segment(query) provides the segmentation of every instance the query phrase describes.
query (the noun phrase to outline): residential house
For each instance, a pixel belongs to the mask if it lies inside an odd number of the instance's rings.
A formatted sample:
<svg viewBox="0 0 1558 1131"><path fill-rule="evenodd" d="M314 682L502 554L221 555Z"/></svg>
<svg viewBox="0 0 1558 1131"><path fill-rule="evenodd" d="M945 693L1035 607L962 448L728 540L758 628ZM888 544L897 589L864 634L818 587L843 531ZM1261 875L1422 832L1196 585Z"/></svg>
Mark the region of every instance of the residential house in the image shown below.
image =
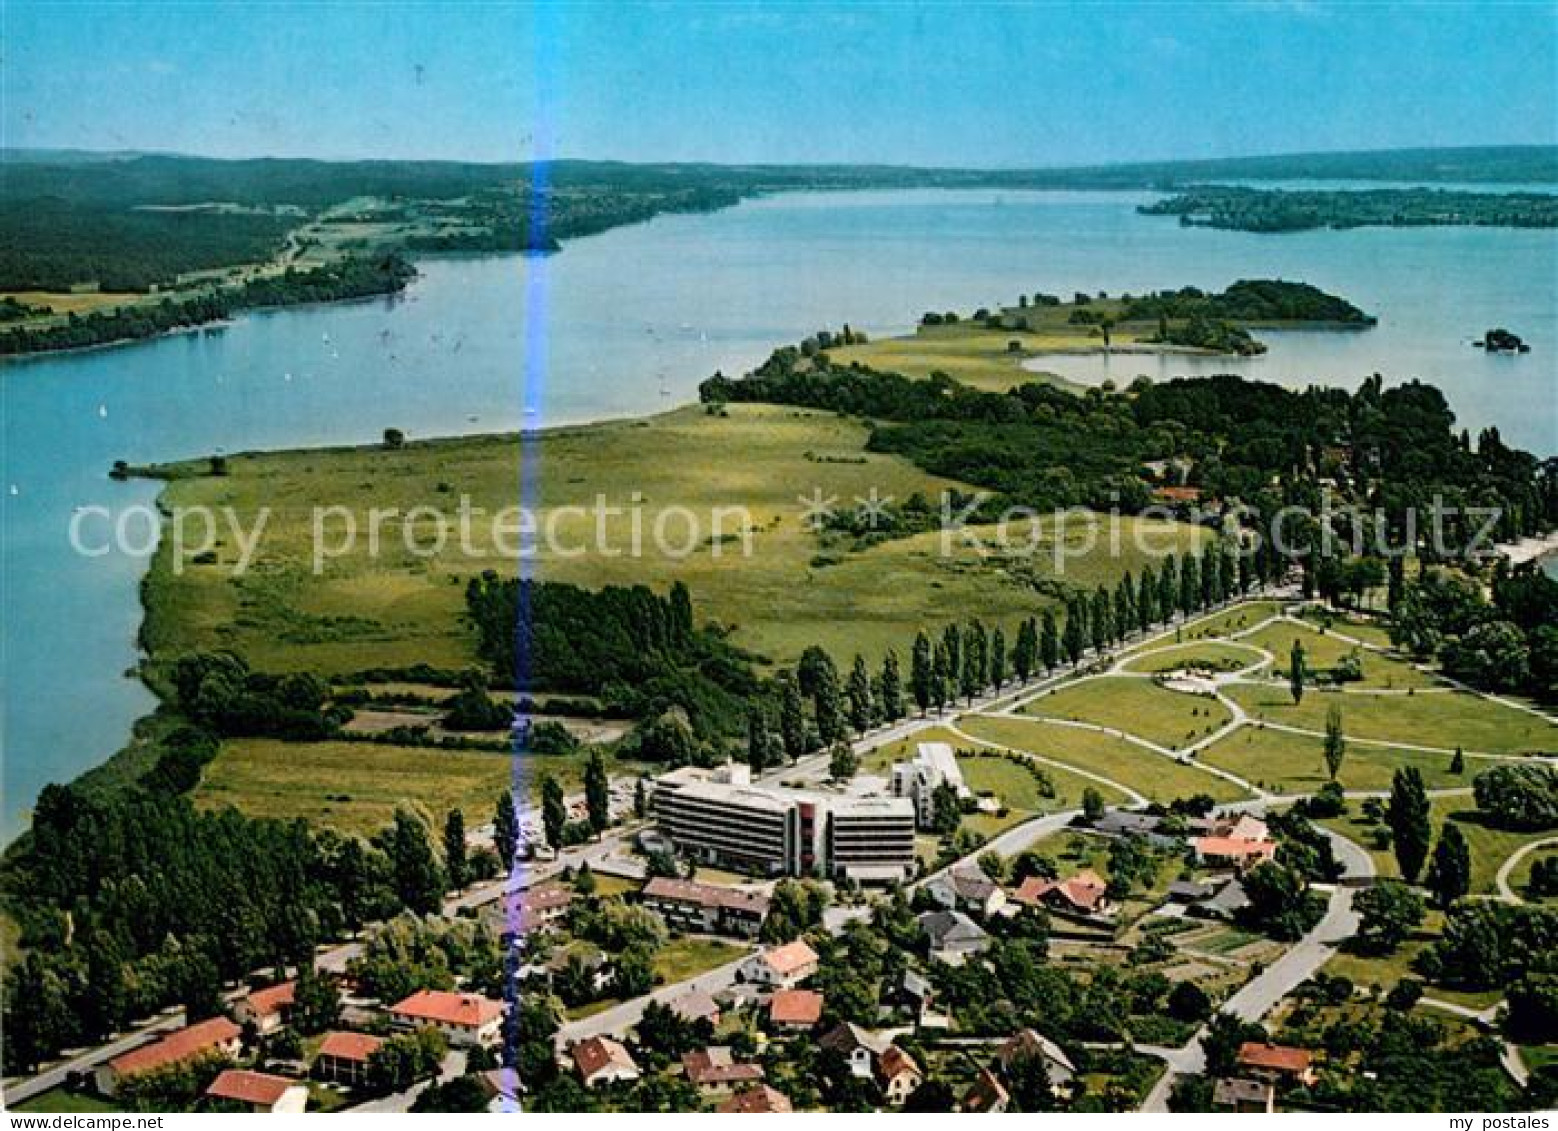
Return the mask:
<svg viewBox="0 0 1558 1131"><path fill-rule="evenodd" d="M207 1054L237 1055L241 1046L241 1027L226 1017L215 1017L178 1030L164 1037L122 1054L97 1067L94 1074L97 1090L105 1096L112 1096L119 1082L127 1077L185 1062Z"/></svg>
<svg viewBox="0 0 1558 1131"><path fill-rule="evenodd" d="M502 936L517 934L527 936L551 931L564 918L576 896L572 887L552 880L521 891L506 892L498 906L502 908L502 922L494 925Z"/></svg>
<svg viewBox="0 0 1558 1131"><path fill-rule="evenodd" d="M605 1036L593 1036L575 1043L570 1051L581 1082L587 1089L614 1082L629 1082L639 1080L641 1073L636 1063L625 1047L613 1038Z"/></svg>
<svg viewBox="0 0 1558 1131"><path fill-rule="evenodd" d="M860 1078L875 1080L889 1104L901 1104L923 1083L923 1074L914 1059L886 1038L878 1036L851 1023L844 1022L836 1026L821 1038L819 1045L844 1056L852 1074Z"/></svg>
<svg viewBox="0 0 1558 1131"><path fill-rule="evenodd" d="M1062 880L1049 880L1036 876L1030 876L1020 885L1013 897L1015 901L1026 906L1038 907L1073 918L1099 919L1108 916L1114 910L1107 894L1107 884L1098 874L1090 870L1082 870L1070 878Z"/></svg>
<svg viewBox="0 0 1558 1131"><path fill-rule="evenodd" d="M716 1108L719 1113L741 1114L760 1113L792 1113L793 1107L787 1096L766 1084L761 1084L736 1091Z"/></svg>
<svg viewBox="0 0 1558 1131"><path fill-rule="evenodd" d="M765 1075L762 1065L737 1062L728 1046L712 1046L686 1053L681 1060L684 1074L689 1083L703 1096L723 1096L738 1088L763 1082Z"/></svg>
<svg viewBox="0 0 1558 1131"><path fill-rule="evenodd" d="M313 1067L313 1074L323 1080L350 1087L361 1086L366 1080L369 1057L383 1044L382 1039L368 1034L344 1031L336 1031L327 1034L321 1042Z"/></svg>
<svg viewBox="0 0 1558 1131"><path fill-rule="evenodd" d="M1226 1078L1215 1081L1212 1105L1215 1110L1243 1113L1273 1113L1275 1109L1275 1088L1270 1082L1239 1078Z"/></svg>
<svg viewBox="0 0 1558 1131"><path fill-rule="evenodd" d="M818 969L819 957L813 948L803 940L796 940L780 946L769 948L751 956L738 966L738 976L741 980L773 988L790 988L814 975Z"/></svg>
<svg viewBox="0 0 1558 1131"><path fill-rule="evenodd" d="M1169 902L1186 906L1195 904L1211 897L1217 890L1217 886L1210 881L1176 880L1169 885L1166 895Z"/></svg>
<svg viewBox="0 0 1558 1131"><path fill-rule="evenodd" d="M997 1052L997 1060L1008 1075L1016 1064L1025 1059L1036 1056L1044 1057L1046 1064L1047 1075L1053 1090L1064 1091L1076 1076L1076 1067L1066 1054L1057 1044L1029 1027L1019 1031L1001 1045Z"/></svg>
<svg viewBox="0 0 1558 1131"><path fill-rule="evenodd" d="M260 1035L269 1035L286 1024L294 1004L296 983L292 980L258 990L253 990L238 1000L234 1008L235 1015L240 1024L252 1023Z"/></svg>
<svg viewBox="0 0 1558 1131"><path fill-rule="evenodd" d="M1120 837L1139 836L1160 847L1176 844L1176 838L1161 831L1164 822L1162 817L1155 814L1118 809L1110 809L1092 827L1096 832L1105 835Z"/></svg>
<svg viewBox="0 0 1558 1131"><path fill-rule="evenodd" d="M950 869L926 883L924 891L944 909L963 911L987 917L999 911L1006 902L1005 892L976 865Z"/></svg>
<svg viewBox="0 0 1558 1131"><path fill-rule="evenodd" d="M666 877L654 877L641 892L644 904L662 916L673 929L695 933L723 934L747 938L756 938L768 913L771 899L763 893Z"/></svg>
<svg viewBox="0 0 1558 1131"><path fill-rule="evenodd" d="M935 911L921 914L917 921L928 941L930 956L951 965L960 965L967 957L981 953L990 945L990 935L960 911Z"/></svg>
<svg viewBox="0 0 1558 1131"><path fill-rule="evenodd" d="M905 969L902 974L885 988L883 996L884 1003L890 1006L908 1010L920 1024L935 1004L935 992L928 979L914 971Z"/></svg>
<svg viewBox="0 0 1558 1131"><path fill-rule="evenodd" d="M251 1113L301 1114L306 1110L309 1093L306 1085L294 1079L243 1069L227 1069L219 1074L205 1092L207 1098L218 1102L223 1106L238 1106Z"/></svg>
<svg viewBox="0 0 1558 1131"><path fill-rule="evenodd" d="M814 991L798 989L780 989L773 993L769 1002L769 1016L770 1026L777 1031L804 1031L812 1028L820 1021L825 1004L823 995Z"/></svg>
<svg viewBox="0 0 1558 1131"><path fill-rule="evenodd" d="M500 1041L504 1007L502 1002L479 995L449 991L421 990L391 1007L389 1012L392 1023L400 1027L410 1029L433 1027L444 1033L453 1047L492 1047Z"/></svg>
<svg viewBox="0 0 1558 1131"><path fill-rule="evenodd" d="M1311 1052L1301 1048L1251 1041L1241 1045L1237 1058L1238 1065L1252 1078L1274 1084L1294 1084L1308 1086L1315 1082Z"/></svg>
<svg viewBox="0 0 1558 1131"><path fill-rule="evenodd" d="M962 1100L960 1109L962 1113L1003 1114L1009 1109L1010 1095L997 1076L987 1068L982 1068L973 1084Z"/></svg>
<svg viewBox="0 0 1558 1131"><path fill-rule="evenodd" d="M1269 840L1240 839L1229 836L1210 836L1194 839L1193 844L1198 863L1205 867L1231 869L1242 873L1262 863L1276 859L1277 844Z"/></svg>
<svg viewBox="0 0 1558 1131"><path fill-rule="evenodd" d="M1251 904L1248 895L1242 883L1237 878L1227 880L1213 895L1194 904L1188 910L1188 914L1195 917L1230 921Z"/></svg>
<svg viewBox="0 0 1558 1131"><path fill-rule="evenodd" d="M894 1044L887 1047L878 1059L876 1069L876 1080L889 1105L902 1105L923 1083L924 1075L914 1059L906 1052Z"/></svg>
<svg viewBox="0 0 1558 1131"><path fill-rule="evenodd" d="M690 1023L702 1021L706 1021L712 1026L718 1025L722 1014L719 1004L705 991L692 989L666 1003L669 1009L682 1020Z"/></svg>

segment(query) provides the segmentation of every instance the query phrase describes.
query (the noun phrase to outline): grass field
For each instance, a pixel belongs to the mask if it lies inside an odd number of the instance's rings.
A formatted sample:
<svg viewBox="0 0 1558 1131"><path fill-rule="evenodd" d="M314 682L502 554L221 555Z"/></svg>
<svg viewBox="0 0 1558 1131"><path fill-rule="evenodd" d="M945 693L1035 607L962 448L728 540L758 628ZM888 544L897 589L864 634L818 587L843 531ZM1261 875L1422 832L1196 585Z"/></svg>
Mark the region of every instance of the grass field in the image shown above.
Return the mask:
<svg viewBox="0 0 1558 1131"><path fill-rule="evenodd" d="M1436 840L1443 821L1452 820L1459 826L1469 846L1472 866L1471 895L1491 895L1495 893L1495 876L1501 864L1524 844L1547 837L1549 833L1521 833L1495 828L1485 824L1470 794L1464 796L1432 798L1432 816ZM1399 878L1400 873L1391 849L1377 850L1369 841L1367 825L1360 819L1355 805L1351 814L1319 822L1358 842L1369 852L1381 876Z"/></svg>
<svg viewBox="0 0 1558 1131"><path fill-rule="evenodd" d="M1323 757L1323 738L1246 725L1197 754L1197 760L1234 773L1270 791L1281 793L1311 793L1329 780ZM1394 770L1410 765L1419 768L1429 789L1468 787L1476 773L1488 763L1470 760L1465 774L1459 776L1449 773L1450 756L1396 751L1354 744L1348 747L1339 777L1346 789L1354 791L1388 791Z"/></svg>
<svg viewBox="0 0 1558 1131"><path fill-rule="evenodd" d="M731 407L726 417L687 407L658 417L547 432L532 444L536 524L554 530L561 554L539 554L536 576L584 585L688 583L698 617L736 625L736 642L777 660L791 660L817 642L845 658L857 650L874 659L892 645L905 657L917 630L972 616L1011 626L1043 604L1032 582L1055 571L1051 544L1034 556L956 541L944 557L936 532L863 548L827 547L803 519L801 497L816 490L849 508L872 491L901 500L917 491L934 500L951 482L927 475L901 459L864 453L865 427L827 414L755 405ZM169 544L157 555L147 586L147 639L154 657L171 657L196 648L233 648L262 670L307 670L320 674L422 662L454 667L472 662L472 641L461 621L464 581L488 568L515 568L480 518L462 539L458 515L462 495L489 516L517 502L520 444L514 436L414 443L398 451L364 448L233 456L223 478L189 464L165 491L167 506L231 506L250 530L259 507L271 508L261 548L244 577L229 577L239 552L231 535L217 551L219 561L172 576ZM352 552L328 559L321 577L311 570L315 506L345 506L363 531ZM443 509L445 522L424 515L411 530L419 544L432 547L441 528L447 543L437 555L417 556L405 547L406 524L397 516L382 522L376 557L366 536L370 507L405 514L420 505ZM1142 565L1131 550L1115 560L1102 545L1096 555L1066 561L1066 579L1089 588ZM328 547L340 546L347 519L335 514L323 523ZM625 512L614 516L571 511L599 498ZM704 538L688 538L686 521L674 508L686 508L702 519ZM1202 536L1193 526L1165 526L1185 549ZM651 534L663 515L673 548L658 552ZM645 534L638 557L632 554L634 521ZM716 540L710 515L724 509ZM643 500L636 521L631 504L635 491Z"/></svg>
<svg viewBox="0 0 1558 1131"><path fill-rule="evenodd" d="M967 716L959 720L959 727L970 735L1001 745L1028 751L1092 772L1127 786L1153 800L1165 802L1205 792L1220 801L1233 800L1247 796L1237 786L1217 776L1197 770L1113 736L1013 717Z"/></svg>
<svg viewBox="0 0 1558 1131"><path fill-rule="evenodd" d="M348 832L370 834L390 823L396 804L410 800L418 801L438 820L449 808L462 807L471 825L486 821L511 778L512 759L500 754L445 751L354 742L288 743L265 739L227 740L218 756L207 769L194 799L206 808L232 805L252 817L301 818Z"/></svg>
<svg viewBox="0 0 1558 1131"><path fill-rule="evenodd" d="M1255 649L1238 644L1213 641L1205 641L1171 646L1162 651L1151 650L1129 661L1125 666L1126 670L1149 673L1163 672L1192 667L1220 672L1241 670L1262 663L1265 658Z"/></svg>
<svg viewBox="0 0 1558 1131"><path fill-rule="evenodd" d="M1195 622L1181 630L1180 636L1186 640L1195 640L1229 635L1252 627L1279 613L1282 607L1275 601L1255 601L1232 608Z"/></svg>
<svg viewBox="0 0 1558 1131"><path fill-rule="evenodd" d="M1347 686L1361 688L1388 689L1422 688L1433 686L1437 681L1430 675L1420 671L1405 662L1370 652L1334 635L1284 620L1242 638L1245 642L1268 649L1276 658L1272 671L1285 680L1294 640L1301 642L1305 652L1306 667L1311 670L1328 671L1347 656L1357 654L1362 667L1363 679Z"/></svg>
<svg viewBox="0 0 1558 1131"><path fill-rule="evenodd" d="M126 1110L116 1106L110 1101L91 1095L68 1091L62 1087L56 1087L11 1108L16 1113L111 1113Z"/></svg>
<svg viewBox="0 0 1558 1131"><path fill-rule="evenodd" d="M1323 732L1328 708L1334 703L1342 706L1344 731L1348 736L1448 749L1459 745L1468 750L1497 754L1558 752L1558 728L1538 716L1462 692L1433 693L1408 696L1308 692L1296 707L1285 687L1235 684L1224 690L1256 719Z"/></svg>
<svg viewBox="0 0 1558 1131"><path fill-rule="evenodd" d="M718 940L695 937L685 937L669 941L655 952L653 967L657 979L664 984L674 984L694 977L706 971L726 964L743 956L750 948Z"/></svg>
<svg viewBox="0 0 1558 1131"><path fill-rule="evenodd" d="M1085 722L1125 731L1172 749L1186 746L1230 721L1230 712L1215 699L1167 690L1146 679L1126 677L1103 677L1072 684L1039 698L1023 708L1024 713Z"/></svg>

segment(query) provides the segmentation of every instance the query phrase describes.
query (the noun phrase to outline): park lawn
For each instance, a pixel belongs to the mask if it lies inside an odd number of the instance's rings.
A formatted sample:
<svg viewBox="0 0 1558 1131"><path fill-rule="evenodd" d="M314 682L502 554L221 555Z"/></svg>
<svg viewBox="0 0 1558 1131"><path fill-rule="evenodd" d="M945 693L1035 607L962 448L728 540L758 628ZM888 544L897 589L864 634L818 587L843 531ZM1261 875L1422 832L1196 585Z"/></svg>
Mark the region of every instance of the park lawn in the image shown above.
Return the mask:
<svg viewBox="0 0 1558 1131"><path fill-rule="evenodd" d="M547 431L525 442L511 435L407 443L403 448L362 447L230 456L225 476L211 476L204 461L169 467L164 505L232 507L250 531L262 505L270 516L253 562L243 577L230 577L238 553L231 534L217 550L217 562L174 573L172 541L165 538L148 577L146 641L155 660L167 660L191 650L225 648L241 653L259 670L334 674L420 662L453 667L475 663L473 634L463 622L465 582L488 568L513 573L512 536L493 538L491 517L518 503L522 446L536 526L556 531L559 553L538 552L535 576L594 588L609 584L689 585L697 617L735 626L734 641L776 661L794 660L807 645L820 644L843 658L858 650L873 660L894 646L905 660L916 631L975 616L1010 629L1045 603L1033 584L1057 572L1053 537L1028 554L1023 547L955 539L945 555L938 532L858 548L836 535L826 545L803 518L801 498L817 491L846 509L869 495L939 499L944 489L969 487L921 472L902 458L865 452L866 426L831 414L777 406L733 405L717 414L692 406L654 417ZM1147 561L1128 530L1116 556L1104 539L1071 523L1063 541L1068 553L1095 536L1097 548L1062 560L1067 580L1091 588ZM355 545L313 571L315 507L345 507L359 527ZM1183 550L1197 544L1205 534L1191 525L1159 522L1155 541ZM424 556L407 548L404 514L430 505L445 517L423 514L412 528L413 542L428 549L444 534L442 551ZM345 511L320 519L328 551L345 545ZM369 509L395 512L379 526L379 552L369 552ZM621 514L576 512L601 497ZM663 516L669 547L657 549L652 533ZM461 534L461 498L469 499L469 535ZM683 507L702 523L693 537Z"/></svg>
<svg viewBox="0 0 1558 1131"><path fill-rule="evenodd" d="M340 741L291 743L270 739L227 739L194 793L197 805L209 809L230 805L250 816L288 820L300 817L344 832L369 835L390 824L397 804L418 803L439 821L447 810L461 807L472 823L484 822L511 781L513 760L504 754ZM532 764L564 760L532 757Z"/></svg>
<svg viewBox="0 0 1558 1131"><path fill-rule="evenodd" d="M1023 369L1022 362L1034 354L1034 346L1026 343L1017 351L1010 351L1007 343L1024 338L1021 334L1005 331L992 331L962 323L952 327L924 327L912 335L829 349L828 356L835 364L846 365L856 362L873 369L923 379L939 371L961 383L987 391L1002 392L1026 383L1059 382L1055 379Z"/></svg>
<svg viewBox="0 0 1558 1131"><path fill-rule="evenodd" d="M958 755L957 760L966 784L976 793L995 795L1006 807L1037 813L1053 807L1054 801L1041 794L1042 781L1034 771L1042 772L1048 768L1017 761L994 753L981 756Z"/></svg>
<svg viewBox="0 0 1558 1131"><path fill-rule="evenodd" d="M670 940L656 951L653 961L653 968L657 981L662 984L675 984L736 960L748 952L749 948L720 940L698 937L684 937Z"/></svg>
<svg viewBox="0 0 1558 1131"><path fill-rule="evenodd" d="M1145 678L1107 676L1070 683L1023 706L1026 714L1085 722L1126 732L1171 749L1184 747L1224 726L1232 717L1226 708L1213 698L1168 690Z"/></svg>
<svg viewBox="0 0 1558 1131"><path fill-rule="evenodd" d="M1251 725L1243 727L1197 753L1197 760L1236 774L1269 791L1285 794L1313 793L1329 779L1323 759L1323 738ZM1469 759L1466 774L1456 775L1449 773L1450 755L1398 751L1353 743L1348 746L1339 776L1345 789L1357 792L1388 791L1395 770L1409 766L1418 767L1429 790L1468 787L1477 771L1487 766L1480 759Z"/></svg>
<svg viewBox="0 0 1558 1131"><path fill-rule="evenodd" d="M1186 641L1228 636L1253 627L1280 613L1283 606L1274 601L1252 601L1240 604L1182 626L1178 635Z"/></svg>
<svg viewBox="0 0 1558 1131"><path fill-rule="evenodd" d="M1383 955L1361 954L1345 947L1328 960L1323 969L1327 974L1348 977L1360 990L1378 986L1382 992L1388 992L1404 977L1422 978L1412 967L1416 959L1442 932L1443 913L1430 907L1421 926L1393 952ZM1502 994L1498 990L1470 992L1430 984L1425 991L1427 996L1472 1008L1484 1008L1500 1000Z"/></svg>
<svg viewBox="0 0 1558 1131"><path fill-rule="evenodd" d="M1126 662L1125 669L1133 672L1158 673L1194 667L1217 672L1237 671L1261 664L1266 658L1254 648L1235 643L1208 641L1166 646L1163 651L1149 650Z"/></svg>
<svg viewBox="0 0 1558 1131"><path fill-rule="evenodd" d="M20 1104L12 1106L11 1110L18 1113L109 1113L126 1111L107 1100L91 1094L68 1091L62 1086L48 1090Z"/></svg>
<svg viewBox="0 0 1558 1131"><path fill-rule="evenodd" d="M1394 647L1388 631L1381 623L1353 616L1335 613L1309 605L1300 611L1299 617L1320 627L1329 626L1332 631L1386 649Z"/></svg>
<svg viewBox="0 0 1558 1131"><path fill-rule="evenodd" d="M1493 895L1496 891L1495 879L1498 869L1507 858L1524 845L1551 836L1548 832L1524 833L1495 828L1485 823L1469 792L1465 796L1433 797L1431 803L1435 840L1444 822L1451 819L1458 825L1468 844L1472 863L1470 895ZM1369 853L1382 877L1399 879L1400 873L1392 849L1378 850L1369 838L1370 826L1359 816L1358 807L1354 802L1348 814L1335 818L1322 819L1319 823L1355 841Z"/></svg>
<svg viewBox="0 0 1558 1131"><path fill-rule="evenodd" d="M1116 736L1017 717L969 715L959 721L960 729L972 736L1002 746L1028 751L1094 773L1126 786L1155 801L1166 802L1203 793L1222 801L1241 799L1248 795L1231 782L1151 751Z"/></svg>
<svg viewBox="0 0 1558 1131"><path fill-rule="evenodd" d="M1433 687L1439 682L1431 675L1418 670L1407 662L1383 656L1313 627L1284 620L1267 626L1243 638L1245 642L1267 649L1276 657L1272 670L1278 678L1287 679L1290 653L1295 639L1303 644L1306 667L1311 671L1327 671L1349 655L1356 654L1361 662L1363 680L1345 685L1351 688L1398 689Z"/></svg>
<svg viewBox="0 0 1558 1131"><path fill-rule="evenodd" d="M1308 691L1296 707L1286 687L1238 683L1224 687L1224 692L1257 719L1323 733L1327 711L1333 703L1342 707L1344 733L1349 737L1410 744L1448 750L1458 745L1469 751L1496 754L1540 753L1558 750L1558 728L1536 715L1465 692L1454 691L1409 695L1382 695Z"/></svg>

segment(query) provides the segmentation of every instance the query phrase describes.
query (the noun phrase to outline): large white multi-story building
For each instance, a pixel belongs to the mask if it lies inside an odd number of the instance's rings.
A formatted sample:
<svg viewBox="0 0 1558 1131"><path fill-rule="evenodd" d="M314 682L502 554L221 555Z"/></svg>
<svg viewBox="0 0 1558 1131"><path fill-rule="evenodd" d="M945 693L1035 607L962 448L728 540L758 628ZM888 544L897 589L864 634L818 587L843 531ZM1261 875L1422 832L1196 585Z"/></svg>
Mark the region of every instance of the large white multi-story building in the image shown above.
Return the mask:
<svg viewBox="0 0 1558 1131"><path fill-rule="evenodd" d="M911 877L915 866L915 814L912 801L875 792L871 780L836 789L801 789L752 783L747 766L730 764L713 770L685 766L662 776L655 781L653 808L660 829L682 853L695 860L760 875L815 875L866 882L890 882Z"/></svg>
<svg viewBox="0 0 1558 1131"><path fill-rule="evenodd" d="M971 792L965 783L953 748L944 742L918 743L916 759L896 763L892 767L892 792L895 797L912 801L918 826L927 829L934 823L934 797L936 789L944 783L953 787L960 800L970 797Z"/></svg>

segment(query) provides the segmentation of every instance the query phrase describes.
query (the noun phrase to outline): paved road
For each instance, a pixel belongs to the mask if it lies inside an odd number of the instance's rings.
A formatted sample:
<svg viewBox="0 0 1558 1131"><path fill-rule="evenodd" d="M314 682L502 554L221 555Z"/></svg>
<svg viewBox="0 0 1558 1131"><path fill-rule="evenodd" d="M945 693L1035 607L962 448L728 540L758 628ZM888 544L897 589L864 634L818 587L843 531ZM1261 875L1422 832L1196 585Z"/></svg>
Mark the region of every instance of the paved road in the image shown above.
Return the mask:
<svg viewBox="0 0 1558 1131"><path fill-rule="evenodd" d="M1520 903L1524 900L1513 888L1509 881L1515 869L1526 856L1535 851L1548 847L1558 845L1558 837L1548 837L1524 845L1506 859L1497 872L1495 879L1495 884L1500 898L1506 902Z"/></svg>

